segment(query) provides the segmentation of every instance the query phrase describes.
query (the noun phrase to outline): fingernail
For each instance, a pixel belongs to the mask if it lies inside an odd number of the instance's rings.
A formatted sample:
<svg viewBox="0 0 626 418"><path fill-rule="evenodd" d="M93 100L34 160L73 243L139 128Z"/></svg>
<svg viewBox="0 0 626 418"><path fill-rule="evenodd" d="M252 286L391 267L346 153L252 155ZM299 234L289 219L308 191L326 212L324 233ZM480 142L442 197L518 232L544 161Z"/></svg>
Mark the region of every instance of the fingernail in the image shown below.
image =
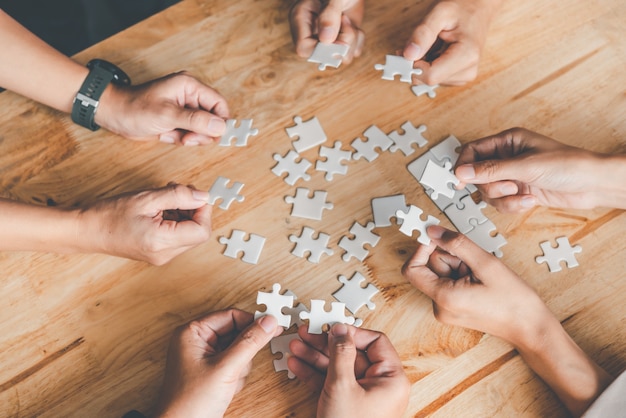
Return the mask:
<svg viewBox="0 0 626 418"><path fill-rule="evenodd" d="M270 315L265 315L259 320L259 324L264 331L269 334L269 333L273 333L275 331L278 324L276 318Z"/></svg>
<svg viewBox="0 0 626 418"><path fill-rule="evenodd" d="M320 41L325 42L331 42L334 40L330 39L332 37L333 31L331 27L322 27L320 30L319 37Z"/></svg>
<svg viewBox="0 0 626 418"><path fill-rule="evenodd" d="M220 136L224 133L226 126L226 124L224 120L220 118L216 117L214 117L209 121L208 126L208 132L209 136Z"/></svg>
<svg viewBox="0 0 626 418"><path fill-rule="evenodd" d="M200 201L207 202L209 201L209 193L204 191L197 190L193 190L192 193L193 198Z"/></svg>
<svg viewBox="0 0 626 418"><path fill-rule="evenodd" d="M199 144L199 142L192 140L184 142L184 146L198 146Z"/></svg>
<svg viewBox="0 0 626 418"><path fill-rule="evenodd" d="M427 229L427 233L430 238L436 239L440 239L446 231L445 228L439 226L433 225L434 226L429 226Z"/></svg>
<svg viewBox="0 0 626 418"><path fill-rule="evenodd" d="M500 189L500 192L504 195L511 195L516 194L518 190L517 185L511 183L507 183L503 185L502 185Z"/></svg>
<svg viewBox="0 0 626 418"><path fill-rule="evenodd" d="M421 52L421 47L415 43L411 43L406 46L404 53L404 55L406 59L414 61L421 57L422 53Z"/></svg>
<svg viewBox="0 0 626 418"><path fill-rule="evenodd" d="M331 329L331 332L332 336L337 337L343 336L347 335L348 331L348 327L344 324L342 323L338 323L334 325L333 325Z"/></svg>
<svg viewBox="0 0 626 418"><path fill-rule="evenodd" d="M171 136L165 135L161 135L159 139L160 141L160 142L173 144L174 142L175 144L175 138Z"/></svg>
<svg viewBox="0 0 626 418"><path fill-rule="evenodd" d="M475 178L475 171L473 165L469 164L465 164L467 165L462 165L456 168L455 173L458 179L462 181L466 181L471 180Z"/></svg>
<svg viewBox="0 0 626 418"><path fill-rule="evenodd" d="M521 201L521 203L522 207L529 208L534 207L536 204L536 198L533 196L524 196Z"/></svg>

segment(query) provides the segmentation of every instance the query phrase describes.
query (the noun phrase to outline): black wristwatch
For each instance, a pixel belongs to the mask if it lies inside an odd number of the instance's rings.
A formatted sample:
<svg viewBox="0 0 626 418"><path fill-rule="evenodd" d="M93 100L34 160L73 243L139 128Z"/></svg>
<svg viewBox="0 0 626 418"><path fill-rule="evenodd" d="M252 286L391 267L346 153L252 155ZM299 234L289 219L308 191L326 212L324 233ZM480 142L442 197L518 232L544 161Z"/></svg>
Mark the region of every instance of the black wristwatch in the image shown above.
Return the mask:
<svg viewBox="0 0 626 418"><path fill-rule="evenodd" d="M93 131L97 130L100 128L94 121L97 108L99 104L99 100L104 90L111 82L117 85L130 85L131 81L127 74L113 64L104 60L98 59L90 60L87 66L90 71L74 99L71 116L74 122Z"/></svg>

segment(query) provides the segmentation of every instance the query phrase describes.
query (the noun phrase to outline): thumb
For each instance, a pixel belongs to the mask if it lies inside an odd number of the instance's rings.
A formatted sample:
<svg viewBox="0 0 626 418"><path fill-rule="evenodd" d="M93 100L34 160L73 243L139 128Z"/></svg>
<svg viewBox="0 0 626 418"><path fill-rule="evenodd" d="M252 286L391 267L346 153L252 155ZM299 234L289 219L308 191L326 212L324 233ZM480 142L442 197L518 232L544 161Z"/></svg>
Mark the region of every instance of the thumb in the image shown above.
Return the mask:
<svg viewBox="0 0 626 418"><path fill-rule="evenodd" d="M238 336L224 353L223 362L226 367L239 371L244 369L252 360L257 353L261 349L275 336L278 325L277 319L270 315L265 315L254 322L244 330Z"/></svg>
<svg viewBox="0 0 626 418"><path fill-rule="evenodd" d="M354 328L342 323L339 323L332 326L328 336L329 340L328 346L329 350L329 364L327 372L327 382L331 384L348 384L356 382L355 374L354 370L357 353L356 346L353 338L354 332Z"/></svg>
<svg viewBox="0 0 626 418"><path fill-rule="evenodd" d="M340 5L341 1L335 0L331 0L320 14L318 23L319 29L319 41L325 43L332 43L336 41L341 27L342 9Z"/></svg>
<svg viewBox="0 0 626 418"><path fill-rule="evenodd" d="M197 209L204 206L208 203L209 193L181 185L169 185L163 188L148 192L150 199L150 210L158 212L164 210L174 210L178 209L185 210L190 210Z"/></svg>
<svg viewBox="0 0 626 418"><path fill-rule="evenodd" d="M175 106L173 111L166 116L168 126L174 129L180 129L211 137L220 137L224 134L226 127L226 123L224 119L206 110Z"/></svg>
<svg viewBox="0 0 626 418"><path fill-rule="evenodd" d="M454 17L448 13L446 7L438 7L439 3L427 14L419 25L414 30L403 52L403 56L407 59L413 61L421 59L431 48L437 39L440 32L450 29L454 24Z"/></svg>
<svg viewBox="0 0 626 418"><path fill-rule="evenodd" d="M474 162L470 164L464 164L459 166L455 169L454 173L460 181L464 183L481 184L486 184L504 180L514 180L525 182L525 174L523 165L517 160L491 160Z"/></svg>

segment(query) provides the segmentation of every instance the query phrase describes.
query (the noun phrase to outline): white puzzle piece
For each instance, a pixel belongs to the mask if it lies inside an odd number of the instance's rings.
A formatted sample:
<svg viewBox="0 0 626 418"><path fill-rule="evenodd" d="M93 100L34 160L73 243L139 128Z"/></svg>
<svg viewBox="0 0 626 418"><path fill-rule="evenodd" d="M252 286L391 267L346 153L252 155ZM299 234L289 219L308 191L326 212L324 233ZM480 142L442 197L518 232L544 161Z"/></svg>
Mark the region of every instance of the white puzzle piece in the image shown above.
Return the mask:
<svg viewBox="0 0 626 418"><path fill-rule="evenodd" d="M223 254L228 257L233 258L238 258L238 254L242 251L243 255L241 260L247 263L253 264L257 264L266 239L259 235L253 234L249 234L249 239L245 240L246 232L238 230L233 230L230 238L222 237L218 238L220 243L227 246Z"/></svg>
<svg viewBox="0 0 626 418"><path fill-rule="evenodd" d="M355 318L350 316L345 316L345 304L338 302L331 302L331 311L325 311L325 300L320 300L312 299L310 312L302 312L300 315L301 319L309 321L308 328L308 332L311 334L322 334L324 325L332 326L333 324L340 323L351 325L355 324Z"/></svg>
<svg viewBox="0 0 626 418"><path fill-rule="evenodd" d="M387 80L394 80L396 75L400 75L400 81L408 83L412 83L412 75L422 75L422 70L418 68L413 68L414 62L406 59L404 57L392 55L386 55L386 61L384 65L380 64L375 64L374 68L379 71L383 71L381 78Z"/></svg>
<svg viewBox="0 0 626 418"><path fill-rule="evenodd" d="M330 44L318 42L312 54L308 59L308 62L318 63L318 69L323 72L328 67L338 68L342 62L342 60L347 54L349 50L349 46L344 44Z"/></svg>
<svg viewBox="0 0 626 418"><path fill-rule="evenodd" d="M325 179L329 181L333 180L334 173L344 175L348 172L348 166L341 163L343 160L350 161L352 157L352 152L343 150L341 148L342 144L340 141L336 141L333 148L322 146L319 153L321 157L325 157L326 161L318 160L316 163L316 170L326 172Z"/></svg>
<svg viewBox="0 0 626 418"><path fill-rule="evenodd" d="M283 179L286 183L292 186L301 178L307 181L311 178L307 171L312 165L309 161L302 157L298 162L295 161L299 158L299 154L292 150L290 150L284 157L274 153L273 157L278 163L272 168L272 172L277 176L280 177L285 173L289 174Z"/></svg>
<svg viewBox="0 0 626 418"><path fill-rule="evenodd" d="M327 247L330 236L324 233L319 233L317 238L313 239L314 229L307 227L303 227L300 237L293 235L288 236L290 241L296 243L296 245L291 253L299 257L304 258L306 253L309 253L307 260L313 263L319 263L322 254L333 255L333 250Z"/></svg>
<svg viewBox="0 0 626 418"><path fill-rule="evenodd" d="M293 379L296 377L287 367L288 359L292 354L288 345L295 339L301 340L297 333L285 334L273 338L270 342L270 349L273 354L283 354L280 358L272 360L276 372L287 371L287 375L289 379Z"/></svg>
<svg viewBox="0 0 626 418"><path fill-rule="evenodd" d="M415 151L412 144L416 144L420 147L424 147L428 142L422 135L426 130L427 128L424 124L416 128L411 122L407 121L401 127L405 134L400 134L397 130L388 135L394 144L390 146L390 151L395 152L399 150L403 152L405 156L412 155Z"/></svg>
<svg viewBox="0 0 626 418"><path fill-rule="evenodd" d="M550 241L541 242L540 245L544 255L536 257L535 261L539 264L544 262L548 264L550 272L557 272L562 270L561 261L565 261L568 268L576 267L579 265L577 260L575 254L582 252L582 247L579 245L571 246L568 237L560 237L556 239L557 246L553 247Z"/></svg>
<svg viewBox="0 0 626 418"><path fill-rule="evenodd" d="M437 161L436 157L428 149L426 152L416 159L407 165L408 170L415 178L419 182L421 178L425 168L429 160Z"/></svg>
<svg viewBox="0 0 626 418"><path fill-rule="evenodd" d="M274 316L277 320L279 325L287 329L290 327L291 317L282 312L282 308L291 308L293 305L293 296L280 293L281 285L277 283L274 283L271 292L258 292L256 301L257 305L265 305L266 307L265 312L256 311L254 316L255 320L263 316L269 315Z"/></svg>
<svg viewBox="0 0 626 418"><path fill-rule="evenodd" d="M396 215L397 219L402 219L403 221L399 231L410 237L416 229L420 234L417 241L424 245L429 245L431 241L426 232L426 228L433 225L437 225L441 222L433 216L429 215L426 220L422 220L421 217L423 210L411 204L408 211L397 210Z"/></svg>
<svg viewBox="0 0 626 418"><path fill-rule="evenodd" d="M327 139L327 137L317 117L313 117L307 121L303 121L299 115L294 118L295 125L285 129L289 137L293 138L298 137L298 140L293 141L292 144L297 153L301 153L316 146L324 143Z"/></svg>
<svg viewBox="0 0 626 418"><path fill-rule="evenodd" d="M375 125L373 125L366 130L365 129L364 136L369 139L365 142L360 138L356 138L350 145L356 150L353 154L353 159L357 160L364 157L367 161L371 162L377 158L379 154L376 150L378 147L381 151L386 151L394 142L379 128Z"/></svg>
<svg viewBox="0 0 626 418"><path fill-rule="evenodd" d="M292 326L298 327L304 323L304 321L300 319L299 312L309 312L306 306L302 303L298 303L298 304L290 308L284 308L283 310L284 314L291 316L291 322ZM297 297L290 289L284 292L285 295L293 296L294 300L294 305Z"/></svg>
<svg viewBox="0 0 626 418"><path fill-rule="evenodd" d="M244 196L239 194L239 193L244 186L244 184L239 182L234 182L229 188L228 184L230 179L221 176L217 178L209 191L209 204L215 204L217 200L222 200L218 207L224 210L228 209L231 203L236 200L241 203L244 199Z"/></svg>
<svg viewBox="0 0 626 418"><path fill-rule="evenodd" d="M444 210L444 212L459 232L465 234L474 228L474 224L481 224L487 221L488 219L481 211L488 205L484 202L476 203L469 194L462 198L460 202L463 208L459 209L455 204L451 205Z"/></svg>
<svg viewBox="0 0 626 418"><path fill-rule="evenodd" d="M448 161L453 166L456 162L458 160L460 147L463 145L459 141L454 135L450 135L438 144L434 146L429 150L435 157L438 163L442 164Z"/></svg>
<svg viewBox="0 0 626 418"><path fill-rule="evenodd" d="M405 195L394 195L392 196L374 198L371 202L373 217L376 227L384 227L392 225L391 218L396 217L396 213L398 210L407 211L408 207L405 202ZM402 223L402 219L397 219L398 224Z"/></svg>
<svg viewBox="0 0 626 418"><path fill-rule="evenodd" d="M425 94L430 98L432 99L436 97L436 93L435 89L439 87L439 85L438 84L430 86L431 85L422 84L418 84L420 85L415 85L411 87L413 93L417 96L421 96Z"/></svg>
<svg viewBox="0 0 626 418"><path fill-rule="evenodd" d="M500 249L500 248L507 243L506 239L499 233L492 235L491 233L496 230L496 226L491 221L487 220L481 224L475 224L475 221L470 221L473 225L473 229L466 233L465 235L471 240L486 251L491 253L500 258L504 255Z"/></svg>
<svg viewBox="0 0 626 418"><path fill-rule="evenodd" d="M351 239L346 236L342 237L338 244L339 247L345 250L345 252L342 257L343 261L349 262L352 256L361 261L363 261L370 251L364 248L364 244L369 244L372 248L376 246L380 239L378 235L373 233L372 231L375 226L374 222L369 222L366 226L362 226L358 222L354 222L349 232L355 236Z"/></svg>
<svg viewBox="0 0 626 418"><path fill-rule="evenodd" d="M431 160L429 160L420 179L420 183L428 188L434 189L431 196L436 199L440 194L450 198L454 197L455 190L448 185L458 185L460 182L452 172L451 174L451 166L450 162L446 162L443 167L435 163Z"/></svg>
<svg viewBox="0 0 626 418"><path fill-rule="evenodd" d="M297 188L295 196L286 196L284 199L286 203L293 204L291 214L292 216L316 220L321 220L323 209L331 210L334 204L326 202L327 192L325 191L316 191L313 193L313 197L309 197L310 193L310 190L306 188Z"/></svg>
<svg viewBox="0 0 626 418"><path fill-rule="evenodd" d="M258 129L252 127L252 119L242 119L238 127L235 126L237 121L234 119L228 119L226 122L226 129L220 140L219 145L222 146L232 146L232 140L235 139L235 146L240 147L246 146L250 136L254 136L258 134Z"/></svg>
<svg viewBox="0 0 626 418"><path fill-rule="evenodd" d="M372 297L380 291L373 284L369 283L364 288L362 285L366 280L364 276L359 272L355 272L350 280L341 274L338 279L343 285L340 289L333 293L333 297L339 301L344 303L346 307L352 314L356 314L361 307L366 306L371 310L375 309L375 303L371 301Z"/></svg>
<svg viewBox="0 0 626 418"><path fill-rule="evenodd" d="M452 198L439 194L435 200L431 197L433 190L431 189L425 189L426 193L431 199L436 206L444 213L450 206L454 206L461 211L464 207L462 200L463 198L470 195L469 191L466 188L458 190L455 190L454 196Z"/></svg>

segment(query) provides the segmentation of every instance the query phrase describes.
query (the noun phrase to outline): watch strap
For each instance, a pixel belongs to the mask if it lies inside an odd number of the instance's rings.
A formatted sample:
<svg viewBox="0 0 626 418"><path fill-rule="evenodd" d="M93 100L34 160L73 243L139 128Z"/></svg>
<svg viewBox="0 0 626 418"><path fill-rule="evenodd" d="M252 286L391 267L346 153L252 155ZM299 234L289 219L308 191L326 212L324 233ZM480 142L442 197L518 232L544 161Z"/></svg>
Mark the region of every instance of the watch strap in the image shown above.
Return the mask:
<svg viewBox="0 0 626 418"><path fill-rule="evenodd" d="M114 74L96 65L90 71L82 85L79 91L74 99L71 116L74 122L93 131L98 130L99 126L95 122L95 115L99 102L100 97L108 85L114 79Z"/></svg>

